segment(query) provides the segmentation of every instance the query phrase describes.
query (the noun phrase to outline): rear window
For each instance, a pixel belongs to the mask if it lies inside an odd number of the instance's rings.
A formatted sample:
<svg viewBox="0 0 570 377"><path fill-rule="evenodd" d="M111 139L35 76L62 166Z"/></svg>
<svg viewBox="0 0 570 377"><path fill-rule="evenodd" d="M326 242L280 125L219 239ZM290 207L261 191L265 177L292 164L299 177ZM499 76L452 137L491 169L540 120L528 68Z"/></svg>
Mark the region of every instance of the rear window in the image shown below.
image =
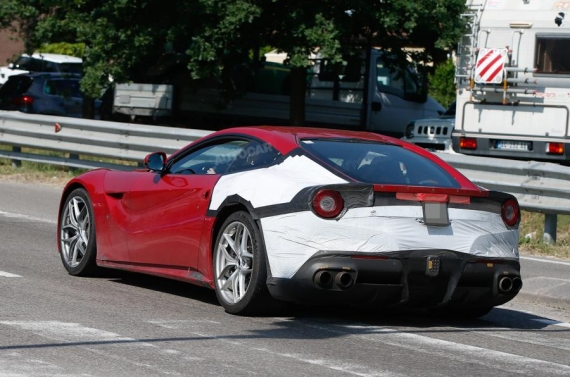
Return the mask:
<svg viewBox="0 0 570 377"><path fill-rule="evenodd" d="M547 35L537 34L536 38L535 63L537 73L552 74L561 74L566 75L570 74L570 55L567 53L570 48L570 34L557 34Z"/></svg>
<svg viewBox="0 0 570 377"><path fill-rule="evenodd" d="M32 84L33 80L31 78L24 76L11 76L4 85L0 87L0 96L15 96L20 95L26 93Z"/></svg>
<svg viewBox="0 0 570 377"><path fill-rule="evenodd" d="M442 168L435 163L411 151L396 145L358 140L339 140L305 139L300 143L307 151L356 180L367 183L422 186L433 186L451 188L460 188L459 183Z"/></svg>

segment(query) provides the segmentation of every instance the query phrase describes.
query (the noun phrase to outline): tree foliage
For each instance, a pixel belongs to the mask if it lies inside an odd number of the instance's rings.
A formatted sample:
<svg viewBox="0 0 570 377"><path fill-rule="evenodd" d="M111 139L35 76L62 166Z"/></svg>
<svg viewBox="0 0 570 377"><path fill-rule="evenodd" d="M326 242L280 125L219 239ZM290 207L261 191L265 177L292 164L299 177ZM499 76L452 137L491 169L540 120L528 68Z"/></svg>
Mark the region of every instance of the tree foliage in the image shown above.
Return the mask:
<svg viewBox="0 0 570 377"><path fill-rule="evenodd" d="M288 63L294 68L304 68L310 66L309 55L316 52L337 62L363 47L380 46L391 51L399 62L405 62L410 52L404 52L403 47L420 47L424 49L410 54L415 61L429 62L437 59L442 49L454 45L458 39L462 25L459 15L464 9L465 0L323 0L308 2L303 0L172 0L168 2L156 0L2 0L0 4L0 28L15 28L25 41L27 50L35 49L46 43L72 42L85 44L85 76L81 84L85 91L96 97L108 83L109 74L117 81L137 80L144 76L146 70L167 52L186 54L188 72L194 79L215 77L231 84L231 67L246 63L252 52L263 46L272 46L288 54Z"/></svg>
<svg viewBox="0 0 570 377"><path fill-rule="evenodd" d="M447 107L456 99L456 90L454 81L455 71L455 66L452 59L448 59L444 62L436 65L434 73L429 76L429 91L430 95L445 107Z"/></svg>

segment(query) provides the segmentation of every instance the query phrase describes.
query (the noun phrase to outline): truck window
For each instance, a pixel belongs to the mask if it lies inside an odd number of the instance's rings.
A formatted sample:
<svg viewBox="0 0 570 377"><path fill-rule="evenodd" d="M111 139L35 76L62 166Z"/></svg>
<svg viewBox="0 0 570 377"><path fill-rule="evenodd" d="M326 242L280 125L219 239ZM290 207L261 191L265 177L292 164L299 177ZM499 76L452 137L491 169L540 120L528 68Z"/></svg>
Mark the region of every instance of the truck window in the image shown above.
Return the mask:
<svg viewBox="0 0 570 377"><path fill-rule="evenodd" d="M387 67L382 59L378 57L376 65L376 73L378 89L381 92L390 93L405 99L411 98L419 95L418 86L412 74L407 70L401 70Z"/></svg>
<svg viewBox="0 0 570 377"><path fill-rule="evenodd" d="M570 51L570 34L564 35L537 35L536 40L536 44L535 65L537 69L537 73L554 74L570 74L570 54L567 53Z"/></svg>
<svg viewBox="0 0 570 377"><path fill-rule="evenodd" d="M364 65L362 59L355 57L339 64L334 64L326 59L315 59L312 67L308 72L308 89L309 97L314 99L333 100L350 103L362 103L364 84Z"/></svg>

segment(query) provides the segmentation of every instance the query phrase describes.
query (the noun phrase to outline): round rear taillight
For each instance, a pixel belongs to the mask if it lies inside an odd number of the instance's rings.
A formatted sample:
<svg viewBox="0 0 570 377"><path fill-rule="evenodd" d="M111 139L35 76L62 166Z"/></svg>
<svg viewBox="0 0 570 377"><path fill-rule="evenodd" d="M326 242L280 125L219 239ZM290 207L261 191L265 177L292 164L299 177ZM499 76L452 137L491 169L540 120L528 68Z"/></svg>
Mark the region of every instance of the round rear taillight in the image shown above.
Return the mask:
<svg viewBox="0 0 570 377"><path fill-rule="evenodd" d="M323 218L335 218L341 213L344 208L344 201L340 193L334 190L327 189L323 189L318 191L314 198L312 203L314 212L319 216Z"/></svg>
<svg viewBox="0 0 570 377"><path fill-rule="evenodd" d="M502 204L501 211L501 215L504 222L507 226L511 227L515 226L518 222L520 218L520 209L517 201L513 199L508 199Z"/></svg>

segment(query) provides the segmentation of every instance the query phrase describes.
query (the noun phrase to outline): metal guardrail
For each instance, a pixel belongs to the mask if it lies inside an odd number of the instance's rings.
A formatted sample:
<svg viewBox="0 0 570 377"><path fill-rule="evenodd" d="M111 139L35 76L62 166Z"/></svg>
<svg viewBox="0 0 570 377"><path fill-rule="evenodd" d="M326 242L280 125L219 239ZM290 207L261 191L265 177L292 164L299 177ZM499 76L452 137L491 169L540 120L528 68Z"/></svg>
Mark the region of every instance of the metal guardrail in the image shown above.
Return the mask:
<svg viewBox="0 0 570 377"><path fill-rule="evenodd" d="M12 150L0 150L0 156L8 159L52 164L78 168L87 168L106 167L125 170L133 167L115 163L101 162L100 158L140 163L146 154L159 150L171 153L194 140L207 135L210 131L144 125L26 114L15 112L0 111L0 144L11 146ZM531 161L519 161L452 154L439 153L438 156L458 169L475 183L485 188L508 192L516 196L522 208L529 211L545 213L545 241L556 241L557 214L570 214L570 168L556 164ZM40 150L67 153L70 157L53 156L20 152L22 147Z"/></svg>
<svg viewBox="0 0 570 377"><path fill-rule="evenodd" d="M101 121L42 115L35 115L16 112L0 111L0 143L13 147L12 151L0 150L0 157L8 158L13 160L30 161L80 168L90 169L98 167L106 167L118 169L130 169L126 164L120 164L120 161L133 162L141 162L148 153L159 150L171 153L193 141L210 133L211 131L194 130L166 127ZM48 151L69 153L70 158L20 152L22 147ZM120 160L119 163L102 162L101 159ZM79 160L79 155L87 158Z"/></svg>

